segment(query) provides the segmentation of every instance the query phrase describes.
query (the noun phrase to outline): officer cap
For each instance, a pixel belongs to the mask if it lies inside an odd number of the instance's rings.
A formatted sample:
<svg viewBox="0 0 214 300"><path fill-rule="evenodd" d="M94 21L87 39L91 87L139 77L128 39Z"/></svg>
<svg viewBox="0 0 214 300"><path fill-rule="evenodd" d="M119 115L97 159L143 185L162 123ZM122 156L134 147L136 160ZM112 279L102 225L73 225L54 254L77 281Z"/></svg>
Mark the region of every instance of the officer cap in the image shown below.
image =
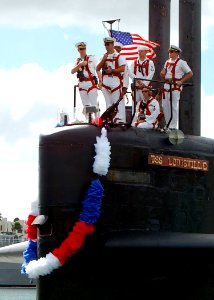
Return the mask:
<svg viewBox="0 0 214 300"><path fill-rule="evenodd" d="M103 40L105 44L107 42L112 43L116 42L116 39L112 37L105 37Z"/></svg>
<svg viewBox="0 0 214 300"><path fill-rule="evenodd" d="M168 51L172 50L177 52L180 53L183 51L178 47L174 45L171 45L169 49L168 50Z"/></svg>
<svg viewBox="0 0 214 300"><path fill-rule="evenodd" d="M141 50L145 50L146 51L150 50L149 47L145 46L140 46L138 47L138 51Z"/></svg>
<svg viewBox="0 0 214 300"><path fill-rule="evenodd" d="M83 49L87 47L85 46L88 45L84 42L78 42L78 44L77 42L75 46L79 49Z"/></svg>
<svg viewBox="0 0 214 300"><path fill-rule="evenodd" d="M114 44L114 46L122 48L123 46L123 44L119 42L116 41Z"/></svg>

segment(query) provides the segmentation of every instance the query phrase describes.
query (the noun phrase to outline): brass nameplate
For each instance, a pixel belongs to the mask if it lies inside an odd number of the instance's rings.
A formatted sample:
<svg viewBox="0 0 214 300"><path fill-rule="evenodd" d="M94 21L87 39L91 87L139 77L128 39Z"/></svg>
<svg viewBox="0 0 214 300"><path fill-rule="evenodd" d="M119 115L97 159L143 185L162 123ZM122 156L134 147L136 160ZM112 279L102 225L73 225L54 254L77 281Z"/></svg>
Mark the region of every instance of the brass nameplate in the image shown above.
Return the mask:
<svg viewBox="0 0 214 300"><path fill-rule="evenodd" d="M181 157L176 156L172 156L156 154L151 154L151 152L148 156L148 163L154 165L172 167L177 168L190 169L195 170L208 171L209 166L209 162L206 160L196 159Z"/></svg>

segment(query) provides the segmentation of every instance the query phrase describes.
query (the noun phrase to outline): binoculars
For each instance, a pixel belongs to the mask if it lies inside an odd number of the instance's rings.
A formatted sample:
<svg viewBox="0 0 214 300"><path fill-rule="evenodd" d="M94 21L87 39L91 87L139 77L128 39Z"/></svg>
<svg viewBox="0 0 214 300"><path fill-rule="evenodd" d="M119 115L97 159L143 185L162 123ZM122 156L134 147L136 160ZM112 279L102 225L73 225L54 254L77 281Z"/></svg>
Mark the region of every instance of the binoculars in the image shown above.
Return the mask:
<svg viewBox="0 0 214 300"><path fill-rule="evenodd" d="M83 70L81 70L77 72L77 78L84 78L84 75Z"/></svg>

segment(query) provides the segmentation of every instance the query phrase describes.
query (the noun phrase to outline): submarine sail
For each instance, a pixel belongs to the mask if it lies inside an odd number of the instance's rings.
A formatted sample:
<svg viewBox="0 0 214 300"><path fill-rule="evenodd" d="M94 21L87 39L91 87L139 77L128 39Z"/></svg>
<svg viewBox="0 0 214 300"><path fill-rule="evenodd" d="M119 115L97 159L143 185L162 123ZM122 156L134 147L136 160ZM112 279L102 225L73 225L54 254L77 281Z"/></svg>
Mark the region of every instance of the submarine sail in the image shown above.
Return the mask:
<svg viewBox="0 0 214 300"><path fill-rule="evenodd" d="M40 276L38 283L38 299L44 300L49 295L53 300L61 298L70 299L101 299L105 293L105 299L113 299L120 294L133 292L131 299L138 299L139 290L142 285L139 280L148 279L152 272L156 274L168 268L176 269L178 273L189 265L200 270L200 266L210 265L214 248L214 224L213 220L214 202L213 176L214 172L214 141L210 139L196 136L185 136L183 142L179 144L170 144L167 134L135 128L124 130L120 128L112 128L107 134L111 149L111 159L107 175L100 178L104 191L101 215L97 222L95 232L85 239L85 245L60 268L45 276ZM43 257L61 244L78 220L81 210L82 201L90 183L94 178L92 167L95 154L94 147L96 137L101 135L101 129L93 125L85 124L68 126L52 134L41 136L40 141L40 214L49 216L47 224L40 227L39 242L39 255ZM136 274L140 273L140 279Z"/></svg>

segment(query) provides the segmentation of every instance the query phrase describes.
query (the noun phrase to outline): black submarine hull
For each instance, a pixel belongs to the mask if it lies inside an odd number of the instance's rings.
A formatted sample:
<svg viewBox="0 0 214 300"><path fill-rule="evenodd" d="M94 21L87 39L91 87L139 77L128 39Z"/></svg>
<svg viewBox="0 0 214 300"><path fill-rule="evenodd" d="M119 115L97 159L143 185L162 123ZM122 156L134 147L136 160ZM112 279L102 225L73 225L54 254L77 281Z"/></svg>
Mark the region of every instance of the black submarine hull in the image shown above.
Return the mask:
<svg viewBox="0 0 214 300"><path fill-rule="evenodd" d="M183 142L179 144L171 144L168 134L158 132L154 130L112 128L106 133L111 146L111 158L109 171L107 175L100 178L104 189L104 195L101 216L96 225L96 229L93 235L86 238L84 246L63 266L49 275L39 277L37 295L39 300L48 299L115 299L121 298L138 299L139 290L143 283L145 290L149 285L144 281L157 276L163 276L171 274L172 270L184 277L188 269L198 278L204 269L209 268L213 263L214 235L214 223L213 219L214 205L214 188L213 184L214 166L214 140L206 138L193 136L185 136ZM84 195L95 176L92 169L95 153L94 145L97 137L101 135L101 128L88 124L67 126L53 133L40 136L39 155L39 188L40 214L48 215L48 222L39 228L39 255L44 256L58 246L66 237L79 216ZM160 157L167 157L172 163L166 166L160 163Z"/></svg>

